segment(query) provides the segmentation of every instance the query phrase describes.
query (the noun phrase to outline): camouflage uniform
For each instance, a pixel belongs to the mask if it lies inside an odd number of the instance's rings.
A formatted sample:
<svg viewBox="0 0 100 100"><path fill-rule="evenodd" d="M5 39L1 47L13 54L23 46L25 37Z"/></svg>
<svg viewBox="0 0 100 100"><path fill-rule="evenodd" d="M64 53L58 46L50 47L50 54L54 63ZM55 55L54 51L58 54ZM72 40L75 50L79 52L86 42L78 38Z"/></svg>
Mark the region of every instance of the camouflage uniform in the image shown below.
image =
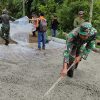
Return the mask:
<svg viewBox="0 0 100 100"><path fill-rule="evenodd" d="M74 61L75 57L80 56L84 58L85 59L86 59L88 54L89 54L91 50L95 48L95 44L96 32L97 32L95 28L92 28L90 32L89 33L89 38L85 40L82 40L79 36L79 32L80 28L77 28L73 30L73 31L69 33L66 46L67 48L64 52L64 61L65 63L69 63Z"/></svg>
<svg viewBox="0 0 100 100"><path fill-rule="evenodd" d="M78 18L75 18L74 23L74 28L76 28L80 26L84 21L85 23L85 21L82 17L80 20L80 17L76 17Z"/></svg>
<svg viewBox="0 0 100 100"><path fill-rule="evenodd" d="M8 25L2 24L1 31L1 36L7 43L9 40L9 34L10 26Z"/></svg>
<svg viewBox="0 0 100 100"><path fill-rule="evenodd" d="M7 10L3 10L3 13L0 17L0 19L2 23L1 32L1 36L5 41L5 45L8 45L9 43L9 37L10 25L9 20L15 21L14 20L14 18L8 15L8 11Z"/></svg>

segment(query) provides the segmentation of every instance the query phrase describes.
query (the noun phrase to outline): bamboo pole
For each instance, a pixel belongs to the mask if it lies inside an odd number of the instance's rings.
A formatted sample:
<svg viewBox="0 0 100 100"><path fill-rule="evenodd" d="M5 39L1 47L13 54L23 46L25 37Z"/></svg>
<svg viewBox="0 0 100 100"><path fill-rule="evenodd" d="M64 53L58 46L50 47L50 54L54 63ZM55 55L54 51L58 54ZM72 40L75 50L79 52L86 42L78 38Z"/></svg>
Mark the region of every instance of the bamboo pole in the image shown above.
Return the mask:
<svg viewBox="0 0 100 100"><path fill-rule="evenodd" d="M90 16L89 21L91 24L93 13L93 2L95 1L91 0L90 9Z"/></svg>
<svg viewBox="0 0 100 100"><path fill-rule="evenodd" d="M25 16L25 0L23 0L23 16Z"/></svg>

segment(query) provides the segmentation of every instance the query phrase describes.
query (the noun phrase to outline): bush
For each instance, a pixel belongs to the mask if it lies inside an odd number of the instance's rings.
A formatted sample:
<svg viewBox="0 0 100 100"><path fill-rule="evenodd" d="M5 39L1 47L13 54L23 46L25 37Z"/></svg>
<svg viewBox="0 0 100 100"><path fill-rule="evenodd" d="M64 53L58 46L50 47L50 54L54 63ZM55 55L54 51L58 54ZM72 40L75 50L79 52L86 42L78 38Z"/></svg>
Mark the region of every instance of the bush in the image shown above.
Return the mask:
<svg viewBox="0 0 100 100"><path fill-rule="evenodd" d="M62 8L59 8L58 12L57 10L57 15L59 16L60 26L66 33L66 31L69 32L73 29L73 22L75 17L79 10L81 10L85 11L85 16L84 16L86 20L89 15L88 12L89 14L89 6L87 1L83 1L79 2L81 1L72 2L71 1L69 5L68 0L64 0L66 1L64 2Z"/></svg>
<svg viewBox="0 0 100 100"><path fill-rule="evenodd" d="M94 3L94 7L93 16L93 22L92 20L93 26L97 29L99 37L100 35L100 1L99 3L98 1Z"/></svg>
<svg viewBox="0 0 100 100"><path fill-rule="evenodd" d="M63 30L59 30L57 36L57 38L64 39L66 40L66 38L64 34L63 35Z"/></svg>

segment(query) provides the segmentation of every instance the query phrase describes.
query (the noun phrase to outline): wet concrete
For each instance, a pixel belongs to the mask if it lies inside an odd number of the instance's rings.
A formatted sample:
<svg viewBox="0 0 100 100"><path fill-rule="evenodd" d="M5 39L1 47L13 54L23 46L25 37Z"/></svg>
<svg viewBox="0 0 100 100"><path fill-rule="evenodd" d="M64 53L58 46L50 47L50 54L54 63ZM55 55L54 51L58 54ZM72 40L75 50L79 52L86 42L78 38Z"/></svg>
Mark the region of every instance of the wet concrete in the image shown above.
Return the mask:
<svg viewBox="0 0 100 100"><path fill-rule="evenodd" d="M63 56L64 44L58 44L54 42L51 42L46 46L46 50L40 50L42 51L37 50L37 44L31 44L31 46L21 46L17 44L10 44L9 46L1 45L0 48L0 96L0 100L100 100L100 54L95 53L93 52L91 53L86 61L83 60L79 65L78 69L74 71L74 77L72 78L67 77L67 76L59 82L56 86L47 96L43 98L43 96L49 89L52 85L60 76L60 71L62 67Z"/></svg>

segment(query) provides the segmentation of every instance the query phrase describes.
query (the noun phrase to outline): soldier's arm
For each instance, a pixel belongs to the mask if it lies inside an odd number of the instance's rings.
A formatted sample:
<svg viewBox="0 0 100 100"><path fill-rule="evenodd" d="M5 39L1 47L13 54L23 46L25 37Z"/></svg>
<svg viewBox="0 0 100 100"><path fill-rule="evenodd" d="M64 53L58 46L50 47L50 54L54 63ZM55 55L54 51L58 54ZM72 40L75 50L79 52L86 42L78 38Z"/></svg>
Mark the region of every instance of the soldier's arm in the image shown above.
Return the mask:
<svg viewBox="0 0 100 100"><path fill-rule="evenodd" d="M95 40L91 41L89 44L88 43L86 47L87 53L88 54L89 54L91 50L92 51L94 48L95 50Z"/></svg>
<svg viewBox="0 0 100 100"><path fill-rule="evenodd" d="M17 19L13 18L15 17L9 16L11 21L15 21Z"/></svg>
<svg viewBox="0 0 100 100"><path fill-rule="evenodd" d="M86 46L87 54L89 54L92 49L93 51L96 47L95 46L96 42L96 38L97 30L95 29L90 32L93 32L93 35L91 35L89 41Z"/></svg>
<svg viewBox="0 0 100 100"><path fill-rule="evenodd" d="M75 35L74 33L70 33L69 32L68 37L66 41L66 44L67 50L70 54L73 44L73 42Z"/></svg>
<svg viewBox="0 0 100 100"><path fill-rule="evenodd" d="M86 44L86 46L83 45L80 49L80 54L79 54L82 58L86 60L86 58L87 58L89 53L93 50L95 49L95 41L94 40Z"/></svg>
<svg viewBox="0 0 100 100"><path fill-rule="evenodd" d="M69 59L69 58L71 54L73 43L73 37L74 37L73 33L69 33L68 36L67 40L66 41L66 49L65 49L63 54L65 58Z"/></svg>

